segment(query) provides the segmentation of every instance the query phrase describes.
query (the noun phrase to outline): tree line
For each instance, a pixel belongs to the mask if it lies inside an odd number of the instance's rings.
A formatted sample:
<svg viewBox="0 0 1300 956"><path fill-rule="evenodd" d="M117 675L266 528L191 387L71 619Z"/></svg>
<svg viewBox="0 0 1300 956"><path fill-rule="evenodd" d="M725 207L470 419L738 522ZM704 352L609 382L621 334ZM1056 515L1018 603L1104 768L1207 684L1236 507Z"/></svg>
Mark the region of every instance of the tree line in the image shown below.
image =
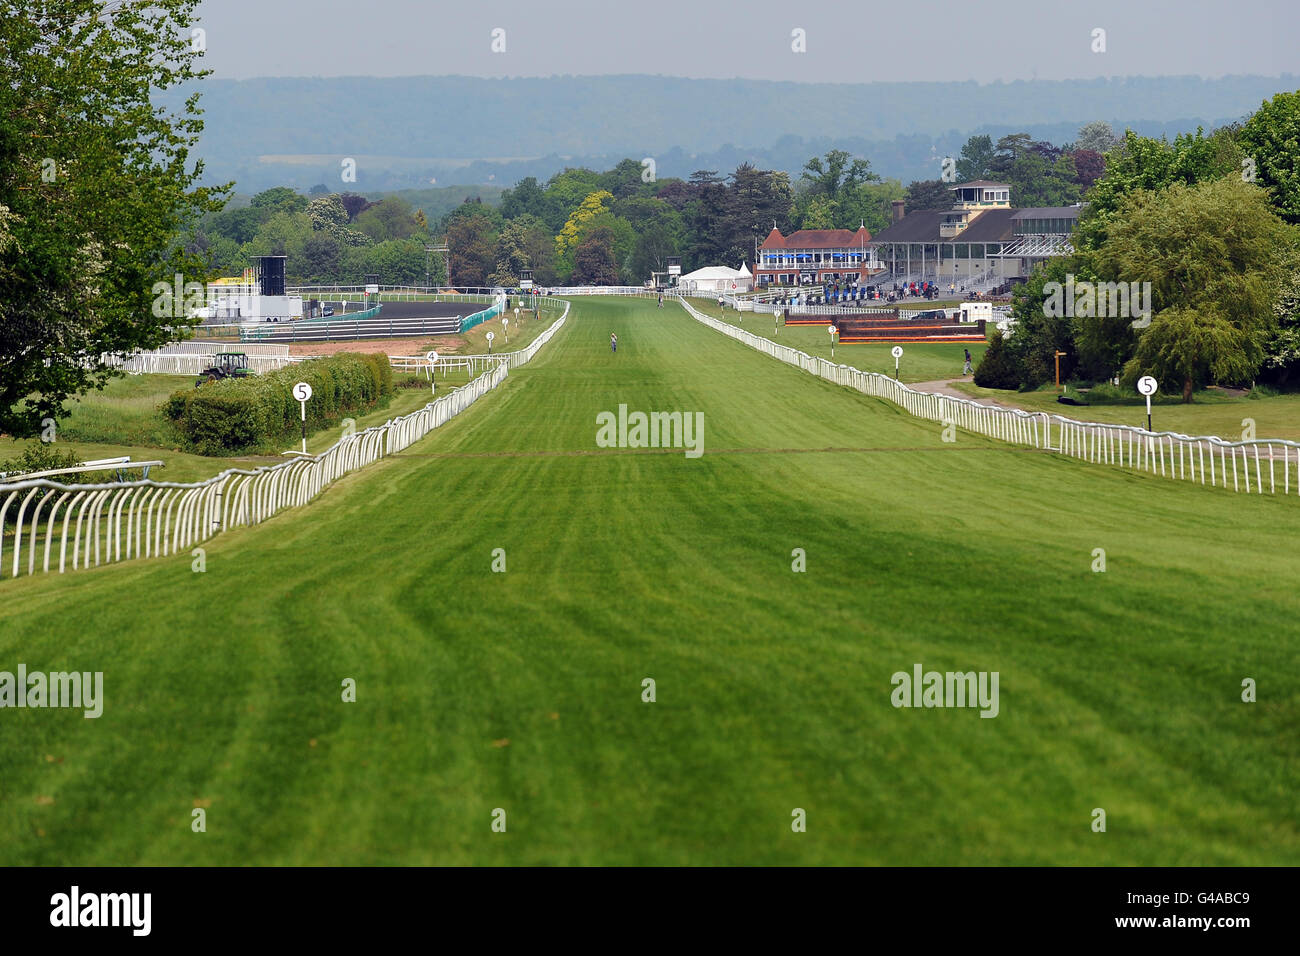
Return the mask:
<svg viewBox="0 0 1300 956"><path fill-rule="evenodd" d="M1013 295L1014 332L1004 340L997 337L976 371L976 383L1001 388L1033 388L1054 380L1056 354L1060 351L1061 380L1112 381L1129 391L1141 375L1154 375L1163 389L1191 401L1196 390L1212 384L1289 386L1300 377L1300 178L1296 143L1300 141L1300 92L1276 94L1244 122L1176 137L1173 141L1140 137L1130 131L1104 155L1104 170L1085 195L1086 204L1072 239L1073 254L1045 261ZM1090 300L1092 290L1120 286L1150 290L1148 315L1115 314ZM1071 314L1058 307L1062 287L1087 291Z"/></svg>
<svg viewBox="0 0 1300 956"><path fill-rule="evenodd" d="M903 183L878 177L868 160L835 148L806 162L798 178L744 163L726 175L702 169L685 178L657 179L645 163L627 158L608 170L567 169L543 183L530 176L503 192L497 207L471 196L432 225L401 196L371 200L352 193L330 194L322 184L305 197L284 186L260 192L247 207L222 210L204 217L188 246L220 274L237 274L255 255L287 254L291 279L306 283L359 282L366 274L378 274L385 283L410 283L446 280L440 257L427 257L425 247L434 240L449 244L452 275L457 285L516 285L520 271L531 270L539 284L639 284L665 268L669 256L680 256L687 271L703 265L754 262L756 247L771 230L866 228L874 234L890 225L893 200L904 199L909 210L950 206L952 179ZM1076 143L1060 148L1019 133L993 143L988 136L972 136L952 163L957 182L993 176L1012 184L1012 196L1020 205L1062 205L1077 201L1101 173L1102 155L1116 140L1106 123L1084 126Z"/></svg>

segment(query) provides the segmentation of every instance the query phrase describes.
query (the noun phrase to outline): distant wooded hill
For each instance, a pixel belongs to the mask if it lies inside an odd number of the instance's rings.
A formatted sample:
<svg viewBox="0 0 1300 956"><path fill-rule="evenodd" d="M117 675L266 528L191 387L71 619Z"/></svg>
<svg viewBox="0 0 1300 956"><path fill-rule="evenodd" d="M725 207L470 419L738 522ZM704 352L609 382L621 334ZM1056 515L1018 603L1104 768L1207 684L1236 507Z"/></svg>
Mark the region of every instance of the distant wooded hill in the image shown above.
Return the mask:
<svg viewBox="0 0 1300 956"><path fill-rule="evenodd" d="M242 192L283 184L306 190L316 184L367 191L467 184L508 186L528 174L544 179L568 165L608 168L623 157L654 157L659 176L686 176L698 168L729 170L746 160L760 167L797 172L808 157L838 147L869 159L876 172L906 181L936 177L941 156L956 153L970 134L1021 132L1059 144L1069 142L1082 123L1100 119L1153 136L1214 127L1244 117L1274 93L1297 88L1297 76L1274 77L1166 77L996 83L901 83L823 84L637 76L488 79L466 77L206 79L202 83L205 132L200 147L210 181L236 180ZM341 181L342 159L356 159L356 184ZM181 89L161 101L174 107L189 90Z"/></svg>

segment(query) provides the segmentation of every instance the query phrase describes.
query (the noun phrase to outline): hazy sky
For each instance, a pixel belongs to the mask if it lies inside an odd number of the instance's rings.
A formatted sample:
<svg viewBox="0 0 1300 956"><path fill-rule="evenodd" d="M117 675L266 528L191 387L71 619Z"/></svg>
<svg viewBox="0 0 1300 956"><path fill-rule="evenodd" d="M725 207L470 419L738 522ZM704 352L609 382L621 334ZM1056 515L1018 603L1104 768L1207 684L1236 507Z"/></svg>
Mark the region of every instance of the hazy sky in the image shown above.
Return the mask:
<svg viewBox="0 0 1300 956"><path fill-rule="evenodd" d="M843 82L1050 79L1135 75L1279 74L1300 72L1300 0L929 0L740 0L601 0L459 0L202 0L199 9L208 44L207 66L219 77L401 75L545 76L561 74L647 73L691 77ZM505 30L505 53L491 52L493 29ZM806 53L791 51L794 29L806 31ZM1093 29L1105 29L1106 52L1093 53Z"/></svg>

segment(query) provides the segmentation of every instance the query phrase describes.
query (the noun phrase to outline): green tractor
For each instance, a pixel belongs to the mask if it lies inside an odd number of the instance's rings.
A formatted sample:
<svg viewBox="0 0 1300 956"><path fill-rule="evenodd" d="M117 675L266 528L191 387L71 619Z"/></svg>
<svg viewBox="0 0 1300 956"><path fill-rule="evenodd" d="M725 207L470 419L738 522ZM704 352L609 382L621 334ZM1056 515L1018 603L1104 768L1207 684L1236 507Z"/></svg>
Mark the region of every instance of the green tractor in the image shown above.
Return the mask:
<svg viewBox="0 0 1300 956"><path fill-rule="evenodd" d="M214 364L200 373L195 383L196 388L207 382L212 382L229 378L240 378L252 376L253 372L248 366L248 357L246 353L238 352L224 352L214 355Z"/></svg>

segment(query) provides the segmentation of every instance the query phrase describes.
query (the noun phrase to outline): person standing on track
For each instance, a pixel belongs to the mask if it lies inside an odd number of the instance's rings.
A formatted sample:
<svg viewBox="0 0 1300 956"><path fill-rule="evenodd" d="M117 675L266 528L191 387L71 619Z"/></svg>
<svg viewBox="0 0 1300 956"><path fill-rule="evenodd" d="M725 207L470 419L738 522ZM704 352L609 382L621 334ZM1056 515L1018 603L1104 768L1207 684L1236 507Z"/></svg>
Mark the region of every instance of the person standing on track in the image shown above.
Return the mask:
<svg viewBox="0 0 1300 956"><path fill-rule="evenodd" d="M617 337L615 333L611 333L611 337L610 341L611 347L611 352L616 354L617 348Z"/></svg>
<svg viewBox="0 0 1300 956"><path fill-rule="evenodd" d="M973 373L972 365L972 357L968 348L964 349L965 357L965 362L963 372L964 375Z"/></svg>

